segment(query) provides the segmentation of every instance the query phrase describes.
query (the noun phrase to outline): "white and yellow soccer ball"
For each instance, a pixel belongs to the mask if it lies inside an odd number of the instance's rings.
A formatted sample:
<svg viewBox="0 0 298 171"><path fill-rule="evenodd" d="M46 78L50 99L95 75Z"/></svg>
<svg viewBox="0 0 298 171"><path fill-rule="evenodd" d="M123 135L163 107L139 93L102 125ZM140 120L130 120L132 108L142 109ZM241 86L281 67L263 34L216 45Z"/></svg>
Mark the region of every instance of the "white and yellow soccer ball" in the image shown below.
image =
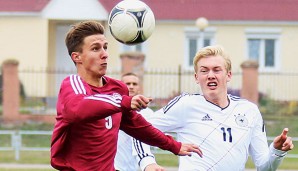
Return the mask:
<svg viewBox="0 0 298 171"><path fill-rule="evenodd" d="M155 28L155 19L154 14L148 5L143 2L139 0L123 0L116 5L110 12L108 22L110 31L113 37L120 42L129 45L135 45L143 42L147 40L152 34Z"/></svg>

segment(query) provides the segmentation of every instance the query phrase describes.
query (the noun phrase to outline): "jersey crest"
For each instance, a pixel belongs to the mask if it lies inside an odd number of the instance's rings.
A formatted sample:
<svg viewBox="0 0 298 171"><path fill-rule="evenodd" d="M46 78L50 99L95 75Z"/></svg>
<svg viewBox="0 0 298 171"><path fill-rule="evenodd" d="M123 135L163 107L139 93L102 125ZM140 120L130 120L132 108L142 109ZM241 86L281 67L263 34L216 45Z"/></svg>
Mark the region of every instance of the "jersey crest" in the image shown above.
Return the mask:
<svg viewBox="0 0 298 171"><path fill-rule="evenodd" d="M237 114L239 115L235 115L235 121L238 126L244 127L248 126L248 120L245 115L246 114Z"/></svg>

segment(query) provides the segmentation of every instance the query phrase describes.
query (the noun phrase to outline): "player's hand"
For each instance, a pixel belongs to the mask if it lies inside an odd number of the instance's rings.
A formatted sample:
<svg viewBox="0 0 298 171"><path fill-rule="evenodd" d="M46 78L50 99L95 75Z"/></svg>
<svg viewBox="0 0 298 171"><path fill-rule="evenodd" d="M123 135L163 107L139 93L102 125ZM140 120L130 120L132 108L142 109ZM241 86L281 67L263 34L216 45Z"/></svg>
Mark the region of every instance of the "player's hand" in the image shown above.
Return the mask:
<svg viewBox="0 0 298 171"><path fill-rule="evenodd" d="M144 171L165 171L165 169L157 164L156 163L152 163L152 164L147 165Z"/></svg>
<svg viewBox="0 0 298 171"><path fill-rule="evenodd" d="M294 148L294 144L292 142L292 138L287 136L288 130L289 132L288 128L284 128L283 133L282 131L281 135L277 136L274 140L273 142L274 144L273 143L274 148L279 150L286 151L292 150Z"/></svg>
<svg viewBox="0 0 298 171"><path fill-rule="evenodd" d="M134 110L140 111L141 110L147 108L147 107L150 101L151 103L152 99L153 98L148 98L142 95L137 95L133 97L131 101L131 108Z"/></svg>
<svg viewBox="0 0 298 171"><path fill-rule="evenodd" d="M201 158L203 155L203 153L202 152L197 145L191 144L185 144L183 142L180 150L178 154L178 155L183 156L187 156L185 155L191 156L193 152L194 153L197 153Z"/></svg>

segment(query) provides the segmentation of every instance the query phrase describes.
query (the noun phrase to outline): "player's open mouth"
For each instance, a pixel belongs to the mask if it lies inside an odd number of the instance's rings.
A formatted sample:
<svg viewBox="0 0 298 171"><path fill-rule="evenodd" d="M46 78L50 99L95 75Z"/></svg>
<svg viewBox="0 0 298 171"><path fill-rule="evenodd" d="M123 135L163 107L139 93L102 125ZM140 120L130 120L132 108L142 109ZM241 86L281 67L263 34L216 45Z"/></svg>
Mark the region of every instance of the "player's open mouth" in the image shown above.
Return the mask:
<svg viewBox="0 0 298 171"><path fill-rule="evenodd" d="M212 87L218 86L217 85L217 83L213 82L211 82L207 84L207 86Z"/></svg>

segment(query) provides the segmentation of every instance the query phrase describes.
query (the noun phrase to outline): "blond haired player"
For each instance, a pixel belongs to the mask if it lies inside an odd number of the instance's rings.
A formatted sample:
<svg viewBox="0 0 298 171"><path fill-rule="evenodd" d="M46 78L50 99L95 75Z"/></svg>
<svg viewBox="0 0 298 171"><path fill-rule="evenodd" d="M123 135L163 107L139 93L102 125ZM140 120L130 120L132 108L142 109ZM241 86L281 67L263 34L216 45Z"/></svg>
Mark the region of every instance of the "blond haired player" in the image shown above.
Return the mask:
<svg viewBox="0 0 298 171"><path fill-rule="evenodd" d="M158 111L147 120L159 129L165 132L176 132L178 141L189 143L193 143L199 146L204 153L204 157L202 158L195 154L190 157L179 157L179 171L235 171L244 170L246 161L250 155L258 171L267 171L276 170L289 150L293 149L294 146L290 137L287 136L288 128L284 129L281 134L274 139L273 143L268 147L266 135L262 117L258 107L254 104L244 99L227 94L227 83L232 79L231 66L231 62L229 57L221 46L210 46L199 50L193 60L195 75L195 80L202 90L202 94L183 94L170 101L168 105Z"/></svg>

